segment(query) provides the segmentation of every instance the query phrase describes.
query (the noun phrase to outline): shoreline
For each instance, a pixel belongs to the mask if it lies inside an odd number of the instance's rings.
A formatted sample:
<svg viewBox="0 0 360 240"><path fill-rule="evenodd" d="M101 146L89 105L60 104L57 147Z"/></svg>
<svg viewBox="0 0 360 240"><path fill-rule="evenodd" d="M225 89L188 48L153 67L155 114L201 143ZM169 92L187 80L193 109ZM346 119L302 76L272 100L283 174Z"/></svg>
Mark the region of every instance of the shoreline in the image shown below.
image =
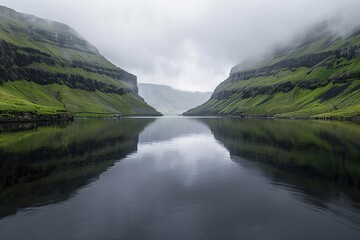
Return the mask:
<svg viewBox="0 0 360 240"><path fill-rule="evenodd" d="M356 122L360 122L360 116L352 117L286 117L268 116L264 116L244 115L190 115L184 114L181 116L192 117L215 117L220 118L218 117L229 118L233 118L252 119L277 119L296 120L310 120L329 121L343 121Z"/></svg>
<svg viewBox="0 0 360 240"><path fill-rule="evenodd" d="M5 116L1 116L0 119L0 123L21 123L42 122L64 122L73 121L75 117L71 114L67 113L47 114L38 114L30 112L7 112Z"/></svg>
<svg viewBox="0 0 360 240"><path fill-rule="evenodd" d="M30 112L6 112L4 117L0 115L0 124L7 124L26 123L30 123L53 122L71 122L77 119L119 119L129 117L159 117L164 116L160 114L158 115L128 115L112 114L114 115L104 114L92 113L92 115L85 116L81 116L74 115L70 113L45 114L38 114Z"/></svg>
<svg viewBox="0 0 360 240"><path fill-rule="evenodd" d="M117 114L105 116L96 115L83 116L79 116L68 113L46 114L39 114L28 112L19 112L15 113L13 112L9 114L8 112L9 116L0 116L0 124L25 123L53 122L71 122L77 119L116 119L138 117L161 117L165 115L123 115ZM201 117L213 118L230 118L253 119L276 119L299 120L308 120L331 121L339 121L360 122L360 116L352 117L288 117L266 116L242 115L194 115L180 114L176 116L189 117L195 117L203 118Z"/></svg>

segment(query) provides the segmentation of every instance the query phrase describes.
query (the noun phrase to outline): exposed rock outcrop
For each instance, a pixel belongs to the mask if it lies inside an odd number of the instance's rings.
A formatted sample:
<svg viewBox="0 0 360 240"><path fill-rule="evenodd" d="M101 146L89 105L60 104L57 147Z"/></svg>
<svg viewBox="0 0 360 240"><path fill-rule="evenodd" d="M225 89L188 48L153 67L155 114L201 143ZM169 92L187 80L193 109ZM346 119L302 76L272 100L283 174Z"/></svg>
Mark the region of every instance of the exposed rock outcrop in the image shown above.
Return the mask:
<svg viewBox="0 0 360 240"><path fill-rule="evenodd" d="M245 64L233 67L229 77L216 88L210 100L203 104L186 112L185 115L214 115L237 116L308 118L321 119L358 119L360 115L360 34L358 30L342 38L335 35L321 25L320 33L313 31L305 37L304 41L276 52L273 57L261 62L256 62L251 66L245 65L252 61L245 61Z"/></svg>
<svg viewBox="0 0 360 240"><path fill-rule="evenodd" d="M47 114L38 114L31 112L6 112L6 115L2 117L0 113L0 123L9 123L30 122L47 122L56 121L63 122L72 121L74 120L74 116L72 114L68 113Z"/></svg>
<svg viewBox="0 0 360 240"><path fill-rule="evenodd" d="M0 95L1 99L0 110L5 121L16 121L51 120L52 116L61 119L65 116L61 112L69 112L80 117L89 116L99 117L146 115L161 115L155 109L147 104L138 94L137 77L113 64L100 54L98 50L73 29L64 24L43 19L30 15L17 12L11 9L0 6ZM12 117L12 111L17 113ZM10 114L11 118L7 118Z"/></svg>

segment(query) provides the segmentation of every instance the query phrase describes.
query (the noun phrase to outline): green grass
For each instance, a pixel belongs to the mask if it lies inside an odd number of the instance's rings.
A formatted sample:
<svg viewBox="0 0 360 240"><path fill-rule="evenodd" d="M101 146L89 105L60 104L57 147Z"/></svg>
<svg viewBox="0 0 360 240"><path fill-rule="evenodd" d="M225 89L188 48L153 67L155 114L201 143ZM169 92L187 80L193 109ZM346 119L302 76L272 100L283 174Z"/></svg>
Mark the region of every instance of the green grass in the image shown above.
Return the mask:
<svg viewBox="0 0 360 240"><path fill-rule="evenodd" d="M132 89L133 87L132 85L126 82L122 81L120 81L117 79L112 78L106 75L87 71L81 68L62 67L60 66L51 66L44 63L33 63L29 65L25 68L34 69L39 69L48 71L48 72L64 74L69 74L77 76L81 76L85 78L90 79L95 81L99 81L107 84L112 85L118 88L125 88Z"/></svg>
<svg viewBox="0 0 360 240"><path fill-rule="evenodd" d="M11 91L3 90L2 86L0 89L0 112L3 112L3 116L11 116L10 112L34 112L40 114L53 114L64 111L64 107L53 105L55 106L45 106L37 104L35 104L27 100L20 97L18 97L12 94Z"/></svg>
<svg viewBox="0 0 360 240"><path fill-rule="evenodd" d="M315 53L319 53L333 51L337 50L346 46L356 46L360 41L360 36L356 36L351 38L340 37L334 41L329 45L326 44L329 38L334 38L326 35L316 41L311 43L300 48L297 48L286 53L269 60L266 60L250 68L251 69L255 69L263 67L272 65L284 60L294 58L303 57L301 56L311 55Z"/></svg>
<svg viewBox="0 0 360 240"><path fill-rule="evenodd" d="M306 117L315 118L317 117L348 118L360 116L360 91L354 89L359 88L360 80L357 80L347 87L345 91L340 93L332 98L326 101L321 100L319 97L328 92L331 88L344 86L344 84L330 84L324 87L318 88L314 90L309 90L296 88L289 92L285 93L282 92L270 95L258 95L252 98L246 99L241 99L235 93L232 97L223 100L211 99L206 103L190 111L189 114L206 113L209 115L242 115L265 116L288 117Z"/></svg>
<svg viewBox="0 0 360 240"><path fill-rule="evenodd" d="M290 117L331 118L352 118L360 116L360 57L356 57L350 60L333 55L310 68L300 66L292 69L285 68L279 69L270 67L274 64L284 60L290 60L302 56L308 56L317 53L339 50L345 46L354 46L360 44L360 36L356 36L348 39L339 39L328 45L328 36L325 36L319 40L294 50L288 52L283 55L257 65L247 70L257 70L255 75L251 78L246 80L235 80L231 78L221 83L215 90L215 95L223 97L214 97L202 105L190 110L184 114L197 115L240 115L263 116ZM292 91L286 92L279 90L275 93L272 90L285 83L290 83L292 87ZM273 70L261 70L265 66ZM258 89L264 90L258 93ZM245 90L247 94L243 94Z"/></svg>
<svg viewBox="0 0 360 240"><path fill-rule="evenodd" d="M17 111L35 112L40 114L47 113L55 113L59 111L67 111L79 116L105 116L117 114L124 115L149 115L154 114L154 109L149 106L136 95L129 93L122 95L105 93L98 91L92 92L76 89L72 89L64 85L55 84L45 85L41 85L23 80L23 81L6 82L0 89L0 112Z"/></svg>
<svg viewBox="0 0 360 240"><path fill-rule="evenodd" d="M58 63L62 63L72 61L77 61L90 63L105 67L111 69L120 69L99 54L95 53L89 53L81 51L66 47L62 47L57 44L50 41L38 35L35 38L29 35L22 33L16 33L11 30L10 25L13 26L24 29L28 29L28 23L18 20L19 19L10 18L0 13L0 39L5 41L16 46L36 49L42 52L52 55L53 57ZM45 29L47 31L60 33L63 31L58 31L55 29ZM44 30L43 26L39 25L37 28ZM74 34L72 29L69 29L71 34Z"/></svg>
<svg viewBox="0 0 360 240"><path fill-rule="evenodd" d="M54 76L70 75L74 77L79 76L86 79L103 83L114 89L127 89L129 93L123 95L106 93L99 90L93 91L87 91L79 89L73 89L62 84L61 78L57 84L40 85L35 83L37 79L32 79L26 76L22 77L28 80L18 79L14 80L2 79L0 86L0 117L7 117L17 112L29 112L39 114L53 114L66 111L79 116L94 116L129 115L157 115L157 111L145 103L136 93L136 81L120 80L108 75L96 73L97 69L109 72L116 70L120 72L123 71L110 62L88 43L68 42L64 46L35 31L27 34L27 31L34 28L52 33L69 34L75 38L83 39L71 28L63 24L53 23L49 26L48 21L23 14L18 18L19 13L12 16L0 13L0 40L10 44L12 49L21 57L29 59L36 59L41 55L47 55L51 61L41 62L35 60L27 66L17 66L15 61L11 61L11 56L2 56L3 65L9 67L9 65L16 76L20 68L49 72ZM91 72L84 68L71 67L74 60L87 66L91 64ZM86 83L78 87L86 90ZM22 30L14 32L14 28ZM35 52L39 50L42 54Z"/></svg>
<svg viewBox="0 0 360 240"><path fill-rule="evenodd" d="M337 77L343 75L347 73L356 73L360 72L360 57L352 60L347 60L342 58L337 61L337 59L327 59L315 66L311 69L303 67L298 68L294 71L287 69L274 70L273 75L252 78L248 80L240 81L235 82L225 81L218 86L217 91L230 90L244 88L266 86L271 86L277 84L288 82L297 83L304 81L307 81L315 79L320 80L326 80ZM323 66L326 61L333 65L329 68Z"/></svg>

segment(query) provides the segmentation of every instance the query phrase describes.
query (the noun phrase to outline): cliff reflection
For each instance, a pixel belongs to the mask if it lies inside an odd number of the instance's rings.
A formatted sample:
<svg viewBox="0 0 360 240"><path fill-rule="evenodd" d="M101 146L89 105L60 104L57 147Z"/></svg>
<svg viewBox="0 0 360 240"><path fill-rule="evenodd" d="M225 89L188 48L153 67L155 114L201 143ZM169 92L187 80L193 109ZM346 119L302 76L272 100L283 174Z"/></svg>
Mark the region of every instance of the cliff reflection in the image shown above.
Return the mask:
<svg viewBox="0 0 360 240"><path fill-rule="evenodd" d="M79 188L87 184L114 164L118 160L137 150L138 138L139 134L153 119L122 119L120 120L90 120L46 126L40 126L35 124L17 125L4 125L0 127L0 218L14 213L21 208L41 205L66 199Z"/></svg>
<svg viewBox="0 0 360 240"><path fill-rule="evenodd" d="M292 189L296 188L316 198L310 201L317 201L315 199L329 200L333 197L345 192L359 207L360 199L360 125L355 123L341 122L303 121L279 120L245 119L201 119L205 124L209 126L215 137L219 141L228 149L234 161L244 164L249 160L253 163L258 162L256 167L261 169L276 185L291 185Z"/></svg>

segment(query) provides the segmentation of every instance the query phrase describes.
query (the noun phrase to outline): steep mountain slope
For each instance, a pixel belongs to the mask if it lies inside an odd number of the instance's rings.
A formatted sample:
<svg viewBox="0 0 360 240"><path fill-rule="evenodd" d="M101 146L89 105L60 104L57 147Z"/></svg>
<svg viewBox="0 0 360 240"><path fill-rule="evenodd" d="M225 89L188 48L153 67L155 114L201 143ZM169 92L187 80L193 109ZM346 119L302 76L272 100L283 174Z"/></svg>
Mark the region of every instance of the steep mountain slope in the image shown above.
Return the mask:
<svg viewBox="0 0 360 240"><path fill-rule="evenodd" d="M0 113L2 117L10 117L26 113L32 115L42 115L61 114L67 112L80 116L139 115L154 115L158 114L155 109L147 105L137 93L137 80L135 76L115 66L101 55L95 47L90 44L72 29L66 25L38 18L30 15L19 13L0 5Z"/></svg>
<svg viewBox="0 0 360 240"><path fill-rule="evenodd" d="M356 118L360 116L360 30L346 37L339 37L330 31L329 25L325 23L318 26L292 47L277 52L272 59L259 63L252 67L244 69L239 66L234 67L228 79L221 83L216 89L210 100L202 105L188 111L186 115L223 115L246 116L304 117L319 118Z"/></svg>
<svg viewBox="0 0 360 240"><path fill-rule="evenodd" d="M139 83L139 93L145 100L148 103L162 113L166 115L172 115L181 114L186 111L205 102L210 98L211 94L210 92L190 92L177 90L172 88L168 86L163 85L147 84Z"/></svg>

